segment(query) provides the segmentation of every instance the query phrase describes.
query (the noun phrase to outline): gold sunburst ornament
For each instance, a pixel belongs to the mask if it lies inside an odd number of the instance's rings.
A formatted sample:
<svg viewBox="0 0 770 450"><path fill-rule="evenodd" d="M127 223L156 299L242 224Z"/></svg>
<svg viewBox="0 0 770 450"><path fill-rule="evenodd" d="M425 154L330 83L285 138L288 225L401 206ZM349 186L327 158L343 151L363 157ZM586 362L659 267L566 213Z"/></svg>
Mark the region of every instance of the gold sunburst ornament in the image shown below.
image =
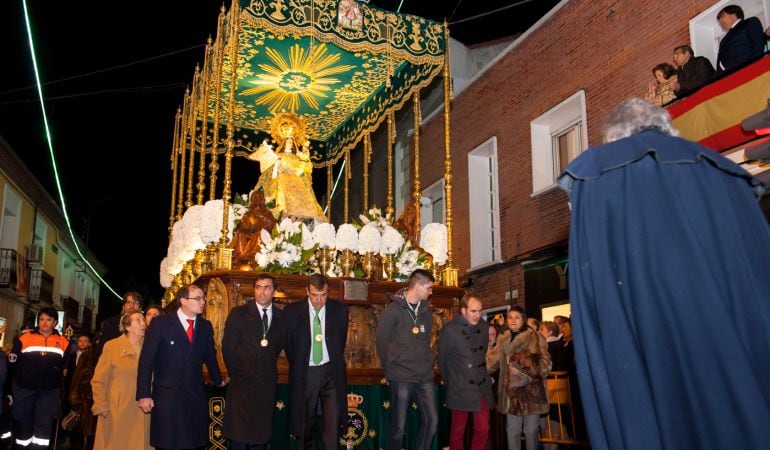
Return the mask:
<svg viewBox="0 0 770 450"><path fill-rule="evenodd" d="M311 53L297 43L290 47L287 61L282 53L272 48L267 48L265 52L272 63L259 64L259 68L265 73L259 74L256 80L249 80L255 87L243 90L242 95L259 95L256 100L257 105L266 106L272 114L284 110L293 112L299 110L303 102L307 107L317 110L319 106L318 99L327 97L333 85L338 84L342 81L332 76L352 70L355 66L338 64L342 56L338 53L330 53L326 44L322 43L314 48Z"/></svg>

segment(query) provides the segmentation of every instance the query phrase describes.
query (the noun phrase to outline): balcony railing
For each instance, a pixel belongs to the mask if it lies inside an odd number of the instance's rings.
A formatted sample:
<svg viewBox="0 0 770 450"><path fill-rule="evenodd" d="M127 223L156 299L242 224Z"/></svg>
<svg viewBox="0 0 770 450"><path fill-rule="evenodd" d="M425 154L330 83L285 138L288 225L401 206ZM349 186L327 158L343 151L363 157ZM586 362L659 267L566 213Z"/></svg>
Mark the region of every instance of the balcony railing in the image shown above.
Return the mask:
<svg viewBox="0 0 770 450"><path fill-rule="evenodd" d="M53 303L53 285L54 277L42 270L37 268L30 268L30 281L28 299L31 303L43 302L52 305Z"/></svg>
<svg viewBox="0 0 770 450"><path fill-rule="evenodd" d="M62 304L68 323L74 326L78 327L80 326L79 309L79 302L73 298L68 296L64 296L66 297L62 297Z"/></svg>
<svg viewBox="0 0 770 450"><path fill-rule="evenodd" d="M15 289L17 281L17 252L12 249L0 249L0 288L10 288Z"/></svg>

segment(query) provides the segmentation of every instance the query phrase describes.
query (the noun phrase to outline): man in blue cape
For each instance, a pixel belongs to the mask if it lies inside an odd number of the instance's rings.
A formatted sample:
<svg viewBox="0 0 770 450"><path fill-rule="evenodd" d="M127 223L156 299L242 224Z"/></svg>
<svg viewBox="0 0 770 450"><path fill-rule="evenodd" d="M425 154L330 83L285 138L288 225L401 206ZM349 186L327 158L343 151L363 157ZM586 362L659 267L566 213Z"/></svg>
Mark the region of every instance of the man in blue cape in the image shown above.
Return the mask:
<svg viewBox="0 0 770 450"><path fill-rule="evenodd" d="M567 167L558 182L570 195L572 215L569 243L569 283L578 375L587 424L593 449L743 449L767 447L770 416L770 231L756 199L764 187L738 166L712 150L677 137L666 111L634 98L619 106L605 128L606 144L588 150Z"/></svg>

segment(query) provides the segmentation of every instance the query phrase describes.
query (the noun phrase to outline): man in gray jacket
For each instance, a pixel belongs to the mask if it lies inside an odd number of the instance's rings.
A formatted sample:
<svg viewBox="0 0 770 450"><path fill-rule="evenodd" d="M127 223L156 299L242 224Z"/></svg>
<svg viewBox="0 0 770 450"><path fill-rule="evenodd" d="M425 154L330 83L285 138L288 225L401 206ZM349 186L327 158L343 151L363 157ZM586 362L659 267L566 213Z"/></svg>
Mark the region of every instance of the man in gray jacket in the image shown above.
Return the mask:
<svg viewBox="0 0 770 450"><path fill-rule="evenodd" d="M471 450L485 450L489 426L489 412L494 403L491 379L487 372L485 357L489 341L488 336L488 324L481 319L482 301L472 294L465 294L460 301L460 315L444 325L441 331L438 359L442 378L447 387L446 405L451 411L450 450L462 450L464 436L468 414L473 413L474 429Z"/></svg>
<svg viewBox="0 0 770 450"><path fill-rule="evenodd" d="M434 392L434 356L430 347L432 331L432 315L427 300L432 293L434 278L430 272L418 268L410 276L407 288L400 289L391 298L392 302L386 307L379 318L376 333L377 348L386 379L390 384L391 398L390 449L395 450L404 448L403 441L407 409L414 395L420 416L420 426L414 450L429 450L437 428L438 418Z"/></svg>

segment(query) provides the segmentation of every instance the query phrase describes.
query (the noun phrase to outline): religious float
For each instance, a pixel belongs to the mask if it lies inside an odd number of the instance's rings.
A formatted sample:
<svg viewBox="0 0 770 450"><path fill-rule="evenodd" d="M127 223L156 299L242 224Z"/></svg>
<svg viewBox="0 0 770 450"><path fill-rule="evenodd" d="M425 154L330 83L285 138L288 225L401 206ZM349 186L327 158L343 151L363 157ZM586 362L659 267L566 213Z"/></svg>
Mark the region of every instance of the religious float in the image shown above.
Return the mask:
<svg viewBox="0 0 770 450"><path fill-rule="evenodd" d="M172 181L168 253L160 265L160 281L166 289L164 304L171 308L179 287L195 282L207 293L206 316L214 326L216 344L219 348L228 311L252 299L255 274L268 271L278 277L277 305L304 299L306 276L320 271L330 277L330 296L351 306L347 347L349 426L339 445L349 448L383 448L387 445L388 395L373 338L378 315L415 268L430 269L438 282L430 302L434 315L433 351L442 323L451 318L463 291L457 287L458 276L452 253L452 185L449 128L450 86L447 26L418 17L389 12L352 0L234 0L229 10L221 9L216 37L208 40L202 67L196 67L193 82L176 114L173 146L170 159ZM443 76L445 139L444 165L446 216L445 224L420 224L419 142L421 121L420 92L438 76ZM412 202L395 218L393 183L394 114L410 102L414 109ZM387 196L383 210L369 204L369 167L373 152L387 152ZM210 448L226 449L226 442L220 432L225 408L223 390L213 388L210 403ZM287 385L279 384L275 415L272 448L290 448L286 429ZM233 195L233 162L253 167L258 176L248 195ZM363 176L363 214L349 218L349 180L354 176ZM332 188L335 168L344 188L343 210L332 213ZM311 177L326 170L325 209L317 200ZM383 125L388 135L386 148L373 148L371 134ZM363 173L353 173L350 163L351 151L364 151ZM279 383L287 382L286 359L279 361ZM448 430L440 426L438 444L446 446ZM410 411L410 428L416 427L417 411ZM440 406L440 418L445 424L449 411ZM439 389L439 403L443 405L443 392Z"/></svg>

